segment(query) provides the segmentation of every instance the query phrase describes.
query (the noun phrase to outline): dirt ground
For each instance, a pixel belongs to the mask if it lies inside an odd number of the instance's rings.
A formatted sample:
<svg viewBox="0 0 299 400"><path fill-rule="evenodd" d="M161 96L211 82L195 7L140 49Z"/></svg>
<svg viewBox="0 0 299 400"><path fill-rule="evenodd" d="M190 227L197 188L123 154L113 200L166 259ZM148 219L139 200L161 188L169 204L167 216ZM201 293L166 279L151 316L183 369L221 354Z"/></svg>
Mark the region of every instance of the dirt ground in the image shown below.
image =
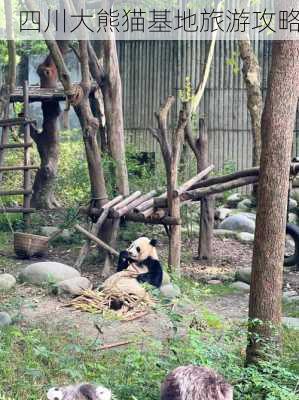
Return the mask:
<svg viewBox="0 0 299 400"><path fill-rule="evenodd" d="M0 295L0 304L8 306L14 318L23 326L38 326L49 325L58 329L76 329L84 336L97 340L104 344L111 342L111 336L115 341L132 340L136 337L145 337L152 336L161 340L166 339L174 334L174 327L166 312L152 311L143 317L134 321L124 322L111 317L104 318L99 315L75 311L65 305L70 301L50 294L48 289L34 287L22 284L17 286L14 291L6 295ZM204 265L195 260L192 255L196 253L196 240L185 240L183 248L182 266L183 274L197 281L206 282L213 279L231 280L235 270L239 267L251 266L252 246L247 244L243 244L231 239L223 239L215 238L213 243L214 257L213 266ZM227 322L245 320L248 314L248 294L239 292L203 298L198 306L194 306L184 298L178 303L176 312L183 317L187 315L190 317L200 315L202 310L207 310ZM72 265L76 259L80 246L70 246L60 244L51 248L47 258L31 260L17 260L11 250L6 251L7 266L2 262L1 272L10 273L16 276L24 267L32 262L50 260ZM88 277L96 287L101 281L99 267L96 263L89 263L83 267L82 275ZM285 276L285 285L290 289L299 291L299 272L287 272ZM162 260L166 258L167 246L160 245L158 250ZM183 334L186 327L185 320L179 328L179 334Z"/></svg>

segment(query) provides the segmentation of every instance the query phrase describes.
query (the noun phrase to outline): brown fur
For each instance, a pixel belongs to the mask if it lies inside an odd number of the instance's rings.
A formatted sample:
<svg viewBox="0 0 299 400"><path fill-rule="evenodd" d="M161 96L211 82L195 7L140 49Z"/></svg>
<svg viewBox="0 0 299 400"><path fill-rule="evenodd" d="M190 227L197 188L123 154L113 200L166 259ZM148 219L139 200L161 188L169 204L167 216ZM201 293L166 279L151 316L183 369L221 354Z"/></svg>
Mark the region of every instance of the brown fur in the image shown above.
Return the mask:
<svg viewBox="0 0 299 400"><path fill-rule="evenodd" d="M167 376L161 387L161 400L233 400L233 390L232 386L225 382L222 376L217 374L209 368L190 365L186 366L178 367Z"/></svg>

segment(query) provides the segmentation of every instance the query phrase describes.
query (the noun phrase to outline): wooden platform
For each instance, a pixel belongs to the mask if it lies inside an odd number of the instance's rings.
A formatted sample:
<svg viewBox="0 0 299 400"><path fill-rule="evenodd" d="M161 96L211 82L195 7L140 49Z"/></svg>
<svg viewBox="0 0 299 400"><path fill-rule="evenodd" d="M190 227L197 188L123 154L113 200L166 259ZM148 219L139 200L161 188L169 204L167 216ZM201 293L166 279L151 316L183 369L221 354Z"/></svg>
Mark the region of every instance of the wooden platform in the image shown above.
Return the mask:
<svg viewBox="0 0 299 400"><path fill-rule="evenodd" d="M36 102L46 101L48 100L65 101L66 98L63 87L60 84L57 89L48 89L42 88L38 85L32 85L28 87L29 91L29 103ZM23 102L23 87L18 87L11 93L10 100L12 102ZM97 87L97 83L93 83L92 85L91 94L95 91ZM79 84L78 82L73 84Z"/></svg>

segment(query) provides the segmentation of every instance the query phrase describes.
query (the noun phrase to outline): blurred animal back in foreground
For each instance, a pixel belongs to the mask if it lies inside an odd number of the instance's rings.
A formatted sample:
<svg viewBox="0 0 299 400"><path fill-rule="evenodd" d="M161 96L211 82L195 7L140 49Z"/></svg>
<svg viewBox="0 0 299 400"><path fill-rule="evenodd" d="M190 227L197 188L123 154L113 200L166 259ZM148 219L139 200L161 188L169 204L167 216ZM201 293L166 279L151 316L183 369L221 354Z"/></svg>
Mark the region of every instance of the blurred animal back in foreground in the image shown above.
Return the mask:
<svg viewBox="0 0 299 400"><path fill-rule="evenodd" d="M96 386L89 384L81 384L77 385L72 385L64 387L60 387L52 388L48 391L47 396L47 400L111 400L112 396L111 391L101 386Z"/></svg>
<svg viewBox="0 0 299 400"><path fill-rule="evenodd" d="M190 365L188 366L182 366L177 368L170 373L167 376L161 387L161 400L233 400L233 387L225 381L223 377L217 374L211 369L204 367Z"/></svg>

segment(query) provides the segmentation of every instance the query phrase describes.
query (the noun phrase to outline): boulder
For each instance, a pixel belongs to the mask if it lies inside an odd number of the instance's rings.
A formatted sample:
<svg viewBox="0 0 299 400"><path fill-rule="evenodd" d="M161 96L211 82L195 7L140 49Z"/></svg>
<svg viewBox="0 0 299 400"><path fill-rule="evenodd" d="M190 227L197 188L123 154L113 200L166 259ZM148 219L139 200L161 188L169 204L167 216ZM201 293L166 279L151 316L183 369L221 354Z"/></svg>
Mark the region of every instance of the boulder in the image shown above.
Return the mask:
<svg viewBox="0 0 299 400"><path fill-rule="evenodd" d="M254 233L255 229L255 222L244 215L237 214L231 216L227 218L220 224L219 229L223 229L232 231Z"/></svg>
<svg viewBox="0 0 299 400"><path fill-rule="evenodd" d="M293 188L291 191L291 198L297 201L298 204L299 201L299 189L297 188Z"/></svg>
<svg viewBox="0 0 299 400"><path fill-rule="evenodd" d="M297 201L294 199L290 198L289 203L289 211L293 211L296 210L296 209L298 205Z"/></svg>
<svg viewBox="0 0 299 400"><path fill-rule="evenodd" d="M289 213L288 216L288 222L292 224L298 224L298 218L297 214L293 213Z"/></svg>
<svg viewBox="0 0 299 400"><path fill-rule="evenodd" d="M1 274L0 277L0 291L4 291L12 289L16 284L16 280L13 275L7 274Z"/></svg>
<svg viewBox="0 0 299 400"><path fill-rule="evenodd" d="M22 282L26 282L37 285L40 285L48 283L56 283L64 281L70 279L80 277L80 273L75 269L67 265L61 263L55 262L39 262L37 263L31 264L24 269L20 274L19 277Z"/></svg>
<svg viewBox="0 0 299 400"><path fill-rule="evenodd" d="M239 232L236 237L238 238L236 239L243 243L253 243L254 239L254 234L246 232Z"/></svg>
<svg viewBox="0 0 299 400"><path fill-rule="evenodd" d="M79 296L84 290L91 289L92 285L88 278L82 277L77 277L71 279L65 280L58 283L56 287L56 291L58 295L62 295Z"/></svg>
<svg viewBox="0 0 299 400"><path fill-rule="evenodd" d="M240 193L233 193L227 198L226 203L229 208L236 208L238 204L242 199L242 197Z"/></svg>
<svg viewBox="0 0 299 400"><path fill-rule="evenodd" d="M163 271L162 286L167 285L171 283L170 275L164 270Z"/></svg>
<svg viewBox="0 0 299 400"><path fill-rule="evenodd" d="M0 328L7 326L12 324L12 320L9 314L5 312L0 312Z"/></svg>
<svg viewBox="0 0 299 400"><path fill-rule="evenodd" d="M252 203L250 199L247 198L243 200L237 204L237 209L238 209L246 211L252 208Z"/></svg>
<svg viewBox="0 0 299 400"><path fill-rule="evenodd" d="M235 282L230 285L231 287L231 288L248 293L249 293L250 289L250 285L246 283L240 281L236 281L238 282Z"/></svg>
<svg viewBox="0 0 299 400"><path fill-rule="evenodd" d="M227 238L236 239L237 233L233 231L224 229L215 229L214 232L214 236L216 237L223 238Z"/></svg>
<svg viewBox="0 0 299 400"><path fill-rule="evenodd" d="M297 330L299 330L299 318L284 317L282 320L283 324L284 325L289 328Z"/></svg>
<svg viewBox="0 0 299 400"><path fill-rule="evenodd" d="M245 268L241 268L236 271L235 276L236 280L239 281L243 282L247 284L250 284L251 282L251 268L249 267Z"/></svg>
<svg viewBox="0 0 299 400"><path fill-rule="evenodd" d="M59 228L51 226L45 226L41 228L41 234L45 236L49 237L58 231L59 231ZM60 237L64 239L65 240L70 240L71 238L71 234L69 230L68 229L64 229L57 237Z"/></svg>
<svg viewBox="0 0 299 400"><path fill-rule="evenodd" d="M212 285L218 285L222 284L222 281L220 281L222 280L212 279L208 281L207 284Z"/></svg>
<svg viewBox="0 0 299 400"><path fill-rule="evenodd" d="M174 285L170 283L170 284L165 285L160 287L160 291L163 296L169 299L173 299L179 297L181 294L180 288L176 285Z"/></svg>
<svg viewBox="0 0 299 400"><path fill-rule="evenodd" d="M218 208L217 210L216 208L215 215L215 219L217 219L221 221L222 221L227 217L230 215L231 211L231 209L227 208Z"/></svg>

